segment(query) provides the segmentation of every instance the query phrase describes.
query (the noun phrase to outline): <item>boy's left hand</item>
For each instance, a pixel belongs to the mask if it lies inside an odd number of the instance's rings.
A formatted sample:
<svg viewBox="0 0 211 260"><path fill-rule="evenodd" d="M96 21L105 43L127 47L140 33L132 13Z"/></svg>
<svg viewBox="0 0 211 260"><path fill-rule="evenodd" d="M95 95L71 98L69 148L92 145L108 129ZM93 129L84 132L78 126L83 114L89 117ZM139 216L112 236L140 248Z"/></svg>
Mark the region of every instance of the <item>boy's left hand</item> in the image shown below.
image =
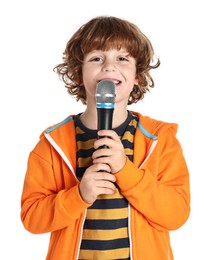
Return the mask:
<svg viewBox="0 0 211 260"><path fill-rule="evenodd" d="M124 148L120 139L116 132L112 130L100 130L99 132L98 130L98 135L103 137L95 141L94 146L96 150L92 156L94 165L96 163L102 163L109 164L112 173L116 173L117 172L123 168L126 162L126 157L125 153ZM108 147L109 148L99 148L104 145Z"/></svg>

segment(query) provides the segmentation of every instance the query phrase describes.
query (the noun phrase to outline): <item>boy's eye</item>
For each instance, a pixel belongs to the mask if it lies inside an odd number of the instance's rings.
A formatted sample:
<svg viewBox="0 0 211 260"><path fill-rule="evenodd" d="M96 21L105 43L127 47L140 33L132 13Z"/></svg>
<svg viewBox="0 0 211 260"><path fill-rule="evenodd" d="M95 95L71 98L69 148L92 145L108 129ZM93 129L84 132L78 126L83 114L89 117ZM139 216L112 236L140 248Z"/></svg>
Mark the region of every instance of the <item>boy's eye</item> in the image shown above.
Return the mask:
<svg viewBox="0 0 211 260"><path fill-rule="evenodd" d="M123 61L128 61L128 58L122 56L118 58L120 59L118 60Z"/></svg>
<svg viewBox="0 0 211 260"><path fill-rule="evenodd" d="M91 61L100 61L104 60L100 57L94 57L89 60Z"/></svg>

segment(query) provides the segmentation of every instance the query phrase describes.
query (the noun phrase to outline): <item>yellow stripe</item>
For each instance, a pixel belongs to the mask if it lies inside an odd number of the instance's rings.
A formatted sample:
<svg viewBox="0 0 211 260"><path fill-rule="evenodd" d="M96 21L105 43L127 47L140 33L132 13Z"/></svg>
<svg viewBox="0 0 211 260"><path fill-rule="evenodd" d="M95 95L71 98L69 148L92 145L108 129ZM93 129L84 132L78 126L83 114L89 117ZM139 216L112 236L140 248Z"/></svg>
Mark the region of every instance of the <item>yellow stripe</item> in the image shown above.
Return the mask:
<svg viewBox="0 0 211 260"><path fill-rule="evenodd" d="M78 148L81 149L81 146L84 150L93 148L93 144L95 140L96 139L89 139L91 140L83 141L77 141Z"/></svg>
<svg viewBox="0 0 211 260"><path fill-rule="evenodd" d="M82 129L77 126L76 129L76 133L79 134L83 134L84 132Z"/></svg>
<svg viewBox="0 0 211 260"><path fill-rule="evenodd" d="M127 228L125 227L126 228L121 228L114 230L86 230L86 228L83 232L83 239L92 240L110 240L122 238L127 238L128 236Z"/></svg>
<svg viewBox="0 0 211 260"><path fill-rule="evenodd" d="M78 165L80 165L80 167L87 167L91 165L92 163L92 158L91 157L85 158L80 157L79 159L78 157Z"/></svg>
<svg viewBox="0 0 211 260"><path fill-rule="evenodd" d="M129 256L129 248L120 248L122 249L107 250L103 251L99 250L100 251L95 250L93 251L85 250L81 250L79 255L79 259L87 260L88 259L98 259L102 260L115 259L128 258Z"/></svg>
<svg viewBox="0 0 211 260"><path fill-rule="evenodd" d="M121 208L119 209L110 209L102 210L96 209L98 210L93 209L89 209L87 212L87 214L86 219L90 219L94 220L95 219L100 220L98 219L104 220L109 219L107 220L114 219L118 219L127 218L128 216L128 208Z"/></svg>
<svg viewBox="0 0 211 260"><path fill-rule="evenodd" d="M114 199L123 198L123 196L120 192L118 188L116 188L114 193L112 194L106 194L100 195L99 194L98 199Z"/></svg>
<svg viewBox="0 0 211 260"><path fill-rule="evenodd" d="M131 148L125 148L127 149L123 149L125 150L125 154L128 155L133 155L133 150L129 149Z"/></svg>
<svg viewBox="0 0 211 260"><path fill-rule="evenodd" d="M137 124L137 120L135 119L134 119L130 121L129 125L131 126L135 126L136 128Z"/></svg>
<svg viewBox="0 0 211 260"><path fill-rule="evenodd" d="M134 135L132 134L128 131L126 131L123 136L122 139L123 140L128 140L129 142L133 143Z"/></svg>

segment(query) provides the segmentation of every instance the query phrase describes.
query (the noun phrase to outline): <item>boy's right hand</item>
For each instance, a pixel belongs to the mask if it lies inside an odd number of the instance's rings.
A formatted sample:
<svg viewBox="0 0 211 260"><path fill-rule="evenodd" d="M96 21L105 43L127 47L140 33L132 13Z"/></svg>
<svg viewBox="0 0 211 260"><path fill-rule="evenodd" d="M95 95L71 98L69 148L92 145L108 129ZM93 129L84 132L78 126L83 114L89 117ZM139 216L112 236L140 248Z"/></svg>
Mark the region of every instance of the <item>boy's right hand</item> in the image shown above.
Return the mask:
<svg viewBox="0 0 211 260"><path fill-rule="evenodd" d="M115 184L113 183L117 180L116 179L114 175L109 173L111 170L108 164L102 164L98 163L100 164L94 164L90 166L90 167L86 169L79 185L79 190L82 198L86 203L91 204L97 199L98 195L107 194L113 194L116 188Z"/></svg>

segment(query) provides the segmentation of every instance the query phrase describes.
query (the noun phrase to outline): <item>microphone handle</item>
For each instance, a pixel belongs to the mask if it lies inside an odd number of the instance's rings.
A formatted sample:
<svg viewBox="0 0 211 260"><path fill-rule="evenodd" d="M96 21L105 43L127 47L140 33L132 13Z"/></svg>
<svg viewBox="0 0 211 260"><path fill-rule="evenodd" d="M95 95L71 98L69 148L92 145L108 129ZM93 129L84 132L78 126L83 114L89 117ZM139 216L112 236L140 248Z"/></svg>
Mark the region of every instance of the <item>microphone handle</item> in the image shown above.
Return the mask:
<svg viewBox="0 0 211 260"><path fill-rule="evenodd" d="M111 130L112 128L112 121L113 113L114 109L112 108L107 109L109 108L104 109L106 108L97 108L98 120L98 130ZM98 148L109 148L105 145L100 147ZM101 137L103 136L98 136L98 138L102 138L106 136Z"/></svg>
<svg viewBox="0 0 211 260"><path fill-rule="evenodd" d="M98 120L98 130L111 130L112 128L112 123L113 113L114 109L112 108L97 108ZM98 148L99 149L105 148L108 149L109 147L105 145L103 145ZM98 136L98 138L102 138L106 136ZM114 183L116 187L118 187L116 183ZM103 172L103 170L101 170L98 172Z"/></svg>
<svg viewBox="0 0 211 260"><path fill-rule="evenodd" d="M113 111L114 109L113 108L107 109L109 108L104 109L106 108L97 108L98 118L98 130L111 130L112 128L112 123Z"/></svg>

